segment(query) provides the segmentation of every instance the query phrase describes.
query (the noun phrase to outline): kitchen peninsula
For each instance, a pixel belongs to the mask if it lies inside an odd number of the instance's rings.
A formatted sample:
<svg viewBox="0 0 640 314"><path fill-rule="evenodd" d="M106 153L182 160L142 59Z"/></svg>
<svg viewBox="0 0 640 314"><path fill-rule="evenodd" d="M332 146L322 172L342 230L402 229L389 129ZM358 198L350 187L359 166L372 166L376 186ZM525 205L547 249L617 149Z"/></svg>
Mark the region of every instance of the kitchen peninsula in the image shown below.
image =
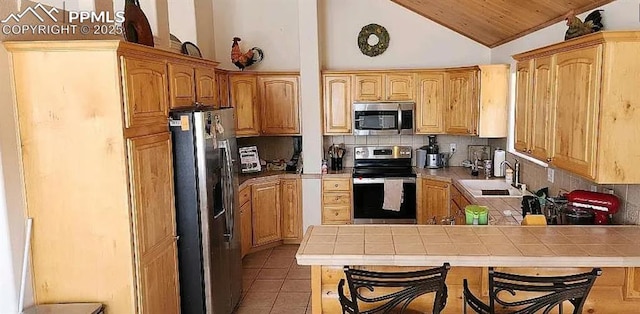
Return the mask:
<svg viewBox="0 0 640 314"><path fill-rule="evenodd" d="M583 272L593 267L603 268L603 274L597 280L585 304L584 311L591 313L631 313L640 308L640 248L633 241L640 236L640 228L633 226L455 226L426 225L422 226L377 225L361 226L312 226L307 230L296 256L298 265L312 265L312 302L314 314L340 312L337 290L339 279L344 278L343 266L347 265L382 271L405 271L438 266L448 261L452 267L447 278L449 296L444 313L461 313L462 279L468 279L471 290L478 295L487 296L488 267L492 266L504 271L523 274L548 275L557 275ZM425 295L413 302L409 308L431 308L432 295Z"/></svg>

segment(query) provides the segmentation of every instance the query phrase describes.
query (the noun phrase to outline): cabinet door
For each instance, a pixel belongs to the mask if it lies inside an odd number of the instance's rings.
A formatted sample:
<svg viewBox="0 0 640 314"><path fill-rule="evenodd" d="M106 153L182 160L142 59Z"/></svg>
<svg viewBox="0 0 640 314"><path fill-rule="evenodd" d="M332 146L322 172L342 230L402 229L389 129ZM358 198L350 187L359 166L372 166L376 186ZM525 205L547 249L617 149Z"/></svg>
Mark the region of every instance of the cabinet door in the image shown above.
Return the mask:
<svg viewBox="0 0 640 314"><path fill-rule="evenodd" d="M359 75L355 75L355 101L380 101L384 98L383 91L383 74L361 74Z"/></svg>
<svg viewBox="0 0 640 314"><path fill-rule="evenodd" d="M252 246L252 223L251 206L251 202L247 202L241 206L240 216L241 224L241 253L242 257L248 254Z"/></svg>
<svg viewBox="0 0 640 314"><path fill-rule="evenodd" d="M557 54L555 69L555 88L553 101L555 114L554 128L555 134L554 138L553 163L558 167L589 178L595 178L595 161L599 108L599 88L601 79L602 45L598 46Z"/></svg>
<svg viewBox="0 0 640 314"><path fill-rule="evenodd" d="M472 135L476 134L478 104L477 89L477 71L473 70L467 71L455 71L447 74L447 85L448 95L447 100L448 104L446 114L446 133L451 134L468 135Z"/></svg>
<svg viewBox="0 0 640 314"><path fill-rule="evenodd" d="M438 223L442 218L450 216L449 210L450 202L450 184L445 182L432 180L422 179L422 187L421 209L418 211L417 216L418 224L426 224L428 220L434 217Z"/></svg>
<svg viewBox="0 0 640 314"><path fill-rule="evenodd" d="M410 73L395 73L393 74L387 74L385 77L386 100L393 101L407 101L414 100L414 74Z"/></svg>
<svg viewBox="0 0 640 314"><path fill-rule="evenodd" d="M229 81L229 77L228 73L224 72L216 71L216 82L218 87L219 101L219 106L223 108L230 107L230 100Z"/></svg>
<svg viewBox="0 0 640 314"><path fill-rule="evenodd" d="M516 94L515 117L515 140L514 147L517 151L525 153L529 151L530 131L531 91L532 87L532 60L521 62L517 62L516 75Z"/></svg>
<svg viewBox="0 0 640 314"><path fill-rule="evenodd" d="M280 185L278 181L255 184L252 187L252 213L253 235L253 246L257 246L281 240L281 225L280 202Z"/></svg>
<svg viewBox="0 0 640 314"><path fill-rule="evenodd" d="M294 242L302 241L302 218L300 194L300 179L282 179L280 182L282 222L282 239Z"/></svg>
<svg viewBox="0 0 640 314"><path fill-rule="evenodd" d="M418 89L416 108L416 133L421 134L439 134L444 133L444 107L445 103L444 84L444 73L421 73L417 75Z"/></svg>
<svg viewBox="0 0 640 314"><path fill-rule="evenodd" d="M211 106L214 106L214 108L219 108L219 96L217 88L216 77L214 70L211 68L199 68L201 67L195 69L196 93L196 101L200 104Z"/></svg>
<svg viewBox="0 0 640 314"><path fill-rule="evenodd" d="M323 90L324 116L324 128L325 134L351 134L352 130L352 106L351 108L352 100L351 88L352 80L350 75L325 75L323 78L324 86Z"/></svg>
<svg viewBox="0 0 640 314"><path fill-rule="evenodd" d="M171 109L183 107L192 107L196 100L194 75L195 71L193 67L188 65L177 64L169 63L169 77L170 99L170 105Z"/></svg>
<svg viewBox="0 0 640 314"><path fill-rule="evenodd" d="M128 139L128 155L131 186L133 229L133 235L136 259L135 263L138 281L137 297L141 308L141 313L180 313L180 306L177 260L176 233L173 182L173 166L170 133L162 133L153 135Z"/></svg>
<svg viewBox="0 0 640 314"><path fill-rule="evenodd" d="M259 109L259 106L257 98L258 93L257 88L257 80L255 76L249 75L232 75L230 78L231 102L231 106L236 108L236 134L239 136L254 136L260 134L259 119L258 113Z"/></svg>
<svg viewBox="0 0 640 314"><path fill-rule="evenodd" d="M167 64L163 61L156 61L126 57L122 57L123 74L125 83L123 87L124 93L126 124L127 128L155 124L166 124L168 115L168 95L167 72Z"/></svg>
<svg viewBox="0 0 640 314"><path fill-rule="evenodd" d="M260 111L261 121L261 133L265 135L294 135L300 133L299 102L299 82L297 76L260 76L258 79L261 109Z"/></svg>
<svg viewBox="0 0 640 314"><path fill-rule="evenodd" d="M551 135L552 131L551 116L551 110L552 106L551 102L552 78L552 57L547 57L534 60L532 97L530 125L530 138L528 151L536 158L547 162L551 162Z"/></svg>

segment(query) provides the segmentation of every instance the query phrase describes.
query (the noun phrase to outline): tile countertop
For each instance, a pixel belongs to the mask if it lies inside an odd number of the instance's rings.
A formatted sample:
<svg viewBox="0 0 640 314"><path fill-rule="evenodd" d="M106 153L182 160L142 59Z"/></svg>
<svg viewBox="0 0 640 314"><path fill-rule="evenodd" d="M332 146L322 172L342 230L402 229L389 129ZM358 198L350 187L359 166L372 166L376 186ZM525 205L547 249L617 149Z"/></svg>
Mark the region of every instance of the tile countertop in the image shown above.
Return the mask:
<svg viewBox="0 0 640 314"><path fill-rule="evenodd" d="M640 248L635 241L640 235L640 227L636 226L451 226L428 225L420 226L396 225L373 225L359 226L349 225L347 226L310 226L296 254L297 263L301 265L326 265L333 266L356 265L419 266L436 266L448 261L453 266L485 267L640 267Z"/></svg>

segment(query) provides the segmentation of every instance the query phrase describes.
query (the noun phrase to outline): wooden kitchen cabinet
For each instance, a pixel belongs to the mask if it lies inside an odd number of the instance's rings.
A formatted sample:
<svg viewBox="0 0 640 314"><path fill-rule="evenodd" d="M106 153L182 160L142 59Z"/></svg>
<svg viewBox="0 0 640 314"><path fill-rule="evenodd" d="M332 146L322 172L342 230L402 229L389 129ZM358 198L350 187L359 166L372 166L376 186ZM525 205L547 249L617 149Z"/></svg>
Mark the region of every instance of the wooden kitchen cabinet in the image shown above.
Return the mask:
<svg viewBox="0 0 640 314"><path fill-rule="evenodd" d="M172 109L184 107L192 107L196 101L195 72L194 67L188 64L183 64L171 62L168 64L169 82L170 108Z"/></svg>
<svg viewBox="0 0 640 314"><path fill-rule="evenodd" d="M322 224L352 224L352 215L351 211L352 207L352 183L350 178L341 178L330 177L322 179Z"/></svg>
<svg viewBox="0 0 640 314"><path fill-rule="evenodd" d="M268 75L270 76L259 76L258 81L260 100L259 102L261 107L260 112L261 120L260 127L262 135L295 135L300 134L299 97L298 91L299 89L299 80L297 76Z"/></svg>
<svg viewBox="0 0 640 314"><path fill-rule="evenodd" d="M472 70L459 70L447 72L446 79L447 101L445 125L445 132L448 134L465 135L476 135L477 129L478 104L477 87L477 77L478 71L474 69Z"/></svg>
<svg viewBox="0 0 640 314"><path fill-rule="evenodd" d="M280 183L282 222L282 238L285 244L296 244L301 242L303 234L302 225L301 183L301 179L281 179Z"/></svg>
<svg viewBox="0 0 640 314"><path fill-rule="evenodd" d="M251 187L246 187L241 189L239 193L240 205L240 212L241 234L241 256L243 257L249 253L253 245L252 217L251 198Z"/></svg>
<svg viewBox="0 0 640 314"><path fill-rule="evenodd" d="M546 57L535 60L533 64L533 82L535 82L532 88L532 98L530 110L529 112L531 116L529 122L530 135L527 150L533 157L547 162L551 161L552 153L552 96L553 80L552 63L553 59L550 57Z"/></svg>
<svg viewBox="0 0 640 314"><path fill-rule="evenodd" d="M414 100L414 81L415 73L389 73L385 75L385 99L388 101L410 101Z"/></svg>
<svg viewBox="0 0 640 314"><path fill-rule="evenodd" d="M419 224L426 224L435 217L437 224L444 218L450 216L449 208L450 204L450 188L451 184L446 182L426 179L421 179L420 189L418 197L417 222Z"/></svg>
<svg viewBox="0 0 640 314"><path fill-rule="evenodd" d="M332 75L327 74L323 76L324 131L324 134L328 135L341 134L352 134L352 75Z"/></svg>
<svg viewBox="0 0 640 314"><path fill-rule="evenodd" d="M355 94L354 101L382 101L384 98L384 87L383 83L384 79L384 74L356 74L354 77L355 90Z"/></svg>
<svg viewBox="0 0 640 314"><path fill-rule="evenodd" d="M217 109L220 108L220 103L218 89L215 72L213 68L196 67L195 70L196 94L196 103L203 105L212 106Z"/></svg>
<svg viewBox="0 0 640 314"><path fill-rule="evenodd" d="M253 246L258 246L281 240L282 238L281 223L280 184L278 179L267 182L254 184L251 188L252 204L252 218Z"/></svg>
<svg viewBox="0 0 640 314"><path fill-rule="evenodd" d="M117 40L109 41L57 41L42 43L24 42L4 43L11 55L18 123L22 147L21 157L27 215L34 218L31 258L32 275L35 303L60 303L72 300L88 300L105 304L108 313L180 313L180 300L178 280L172 145L167 121L168 117L170 86L168 62L185 63L214 68L217 63ZM41 156L56 156L56 161Z"/></svg>
<svg viewBox="0 0 640 314"><path fill-rule="evenodd" d="M215 72L217 87L218 92L219 106L223 108L231 107L230 104L229 76L228 72L221 70L216 69Z"/></svg>
<svg viewBox="0 0 640 314"><path fill-rule="evenodd" d="M532 61L526 61L518 62L516 66L516 86L515 125L515 134L514 149L525 154L529 149L530 135L531 98L532 80Z"/></svg>
<svg viewBox="0 0 640 314"><path fill-rule="evenodd" d="M417 86L416 113L415 117L416 127L416 134L444 134L444 118L445 96L444 84L445 76L443 72L425 72L417 74Z"/></svg>
<svg viewBox="0 0 640 314"><path fill-rule="evenodd" d="M257 77L254 75L230 75L229 81L230 87L230 96L231 106L236 109L236 135L240 137L243 136L255 136L260 135L259 113L260 107L258 99Z"/></svg>

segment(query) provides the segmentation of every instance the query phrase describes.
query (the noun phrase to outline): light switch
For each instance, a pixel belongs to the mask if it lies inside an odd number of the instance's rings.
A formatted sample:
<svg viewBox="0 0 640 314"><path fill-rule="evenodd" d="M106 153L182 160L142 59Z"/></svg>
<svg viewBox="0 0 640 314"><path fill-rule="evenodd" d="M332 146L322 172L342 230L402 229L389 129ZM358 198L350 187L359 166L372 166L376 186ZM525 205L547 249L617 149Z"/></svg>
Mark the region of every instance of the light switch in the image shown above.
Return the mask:
<svg viewBox="0 0 640 314"><path fill-rule="evenodd" d="M553 183L554 183L554 177L555 173L554 169L550 168L547 168L547 178L548 182Z"/></svg>

